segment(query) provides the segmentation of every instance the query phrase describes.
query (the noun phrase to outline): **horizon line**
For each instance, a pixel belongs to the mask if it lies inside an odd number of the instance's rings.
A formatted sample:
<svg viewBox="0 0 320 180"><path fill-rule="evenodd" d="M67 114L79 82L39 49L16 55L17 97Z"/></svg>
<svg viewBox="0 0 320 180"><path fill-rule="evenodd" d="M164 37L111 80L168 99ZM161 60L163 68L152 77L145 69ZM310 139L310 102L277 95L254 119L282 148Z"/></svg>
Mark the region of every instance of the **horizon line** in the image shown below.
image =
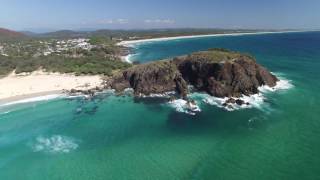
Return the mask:
<svg viewBox="0 0 320 180"><path fill-rule="evenodd" d="M85 32L91 32L103 30L116 31L142 31L155 30L153 31L160 30L241 30L258 31L265 30L274 31L293 30L314 31L320 30L320 28L233 28L213 27L181 27L161 28L89 28L91 27L85 28L59 28L55 29L47 28L28 28L18 29L12 28L0 27L5 29L12 30L19 32L29 32L38 34L55 32L64 31Z"/></svg>

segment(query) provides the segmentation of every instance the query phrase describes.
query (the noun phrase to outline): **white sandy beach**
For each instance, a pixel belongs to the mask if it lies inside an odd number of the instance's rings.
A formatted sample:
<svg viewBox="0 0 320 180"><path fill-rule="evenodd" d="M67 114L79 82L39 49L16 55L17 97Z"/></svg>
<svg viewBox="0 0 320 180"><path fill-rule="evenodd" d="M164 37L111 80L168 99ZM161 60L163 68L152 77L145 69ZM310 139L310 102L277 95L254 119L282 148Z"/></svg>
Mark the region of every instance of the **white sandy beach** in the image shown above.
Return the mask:
<svg viewBox="0 0 320 180"><path fill-rule="evenodd" d="M37 71L27 75L17 75L14 73L12 73L6 77L0 79L0 101L6 102L10 101L39 96L62 93L63 90L67 90L76 89L84 90L96 87L101 86L102 80L100 76L77 76L69 74L48 73L41 71Z"/></svg>
<svg viewBox="0 0 320 180"><path fill-rule="evenodd" d="M282 33L297 32L301 32L299 31L280 31L278 32L263 32L245 33L235 33L217 34L199 35L182 36L168 37L158 38L146 39L134 40L122 41L117 44L119 46L131 46L137 44L150 42L163 41L173 40L184 39L199 38L204 37L208 37L227 36L235 36L248 35L267 34Z"/></svg>

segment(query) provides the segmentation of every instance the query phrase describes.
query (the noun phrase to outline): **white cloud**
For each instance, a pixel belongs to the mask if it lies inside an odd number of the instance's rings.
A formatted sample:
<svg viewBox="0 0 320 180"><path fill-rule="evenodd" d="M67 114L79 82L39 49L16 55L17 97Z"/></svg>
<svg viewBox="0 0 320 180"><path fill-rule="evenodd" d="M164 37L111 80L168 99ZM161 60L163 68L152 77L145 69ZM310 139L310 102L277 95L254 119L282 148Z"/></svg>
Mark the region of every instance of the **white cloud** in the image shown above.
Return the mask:
<svg viewBox="0 0 320 180"><path fill-rule="evenodd" d="M99 20L98 19L97 24L113 24L113 20L109 19L101 19L103 20Z"/></svg>
<svg viewBox="0 0 320 180"><path fill-rule="evenodd" d="M129 20L127 19L114 19L116 20L110 19L101 19L103 20L99 20L98 19L97 24L103 25L112 24L128 24L129 22Z"/></svg>
<svg viewBox="0 0 320 180"><path fill-rule="evenodd" d="M115 21L119 24L128 24L129 22L129 20L127 19L118 19Z"/></svg>
<svg viewBox="0 0 320 180"><path fill-rule="evenodd" d="M150 24L173 24L176 22L174 20L168 19L148 19L144 21L145 23Z"/></svg>

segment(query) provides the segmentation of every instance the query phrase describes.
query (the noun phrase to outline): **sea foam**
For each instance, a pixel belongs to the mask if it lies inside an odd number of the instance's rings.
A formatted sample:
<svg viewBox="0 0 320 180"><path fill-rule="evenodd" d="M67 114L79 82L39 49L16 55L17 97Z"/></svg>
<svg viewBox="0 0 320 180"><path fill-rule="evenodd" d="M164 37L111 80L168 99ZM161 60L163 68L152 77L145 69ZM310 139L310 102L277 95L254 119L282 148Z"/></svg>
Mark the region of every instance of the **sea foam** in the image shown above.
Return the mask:
<svg viewBox="0 0 320 180"><path fill-rule="evenodd" d="M269 92L273 92L281 90L287 90L292 88L295 86L290 82L292 81L279 77L281 78L279 82L278 81L275 87L270 87L265 85L258 88L259 91L264 93Z"/></svg>
<svg viewBox="0 0 320 180"><path fill-rule="evenodd" d="M229 98L219 98L204 94L197 95L198 97L202 97L203 102L210 105L214 105L218 107L222 108L228 111L233 111L243 109L254 108L263 109L264 104L267 99L266 94L271 92L275 92L283 90L287 90L293 88L294 86L291 82L291 81L286 79L282 77L279 77L280 80L277 83L275 87L270 87L265 85L258 88L259 92L260 93L248 96L243 95L240 97L233 97L233 99L237 100L241 100L246 103L239 105L235 103L233 104L230 103L226 105L225 103L226 103Z"/></svg>
<svg viewBox="0 0 320 180"><path fill-rule="evenodd" d="M241 100L245 103L241 105L234 103L230 103L226 104L229 99L228 97L222 98L215 97L205 93L194 92L188 95L188 98L196 102L195 106L191 108L187 101L180 99L169 102L168 104L178 112L185 113L191 115L195 115L201 111L200 105L205 104L216 106L223 109L227 111L234 111L244 109L256 108L262 110L267 107L265 103L267 100L266 94L271 92L275 92L290 89L294 87L290 80L283 78L283 76L279 76L280 81L278 81L275 87L264 86L258 87L260 93L248 96L243 95L240 97L231 97L235 100ZM189 90L192 91L192 87L189 87ZM161 97L166 97L164 93Z"/></svg>
<svg viewBox="0 0 320 180"><path fill-rule="evenodd" d="M168 91L170 92L166 92L161 94L153 94L153 93L149 95L143 95L142 97L146 98L149 97L155 97L162 98L160 97L165 98L170 98L171 96L176 94L176 92L172 91Z"/></svg>
<svg viewBox="0 0 320 180"><path fill-rule="evenodd" d="M203 94L197 93L198 94L193 94L191 95L200 98L205 104L217 106L217 107L222 108L228 111L233 111L242 109L255 108L261 108L261 107L264 102L266 98L261 93L249 96L246 96L242 95L241 97L237 98L234 97L233 99L237 100L241 100L246 103L239 105L235 103L234 104L230 103L226 105L225 104L228 100L230 98L220 98L211 96L207 94Z"/></svg>
<svg viewBox="0 0 320 180"><path fill-rule="evenodd" d="M170 101L169 104L172 107L178 112L185 113L191 115L196 115L197 112L201 112L201 111L200 107L196 104L193 104L185 100L181 99L177 99L177 100Z"/></svg>
<svg viewBox="0 0 320 180"><path fill-rule="evenodd" d="M77 149L79 145L75 142L75 140L69 137L58 135L53 135L55 136L47 137L40 136L36 138L36 141L32 146L33 151L36 152L57 153L68 153L72 151Z"/></svg>

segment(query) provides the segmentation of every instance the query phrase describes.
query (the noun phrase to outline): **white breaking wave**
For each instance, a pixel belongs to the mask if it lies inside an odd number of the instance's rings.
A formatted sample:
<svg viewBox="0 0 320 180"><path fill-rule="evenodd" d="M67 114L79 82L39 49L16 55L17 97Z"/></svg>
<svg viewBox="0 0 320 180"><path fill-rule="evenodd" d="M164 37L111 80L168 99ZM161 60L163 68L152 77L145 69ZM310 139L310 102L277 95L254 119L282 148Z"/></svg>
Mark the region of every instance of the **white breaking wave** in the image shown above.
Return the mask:
<svg viewBox="0 0 320 180"><path fill-rule="evenodd" d="M173 91L168 91L170 92L166 92L161 94L157 94L143 95L142 97L146 98L147 97L158 97L161 98L159 97L167 98L171 97L173 95L177 93Z"/></svg>
<svg viewBox="0 0 320 180"><path fill-rule="evenodd" d="M78 144L71 138L63 136L57 135L53 135L55 136L47 137L43 137L41 136L36 138L36 142L35 143L32 147L33 151L36 152L56 153L68 153L78 148Z"/></svg>
<svg viewBox="0 0 320 180"><path fill-rule="evenodd" d="M228 111L232 111L249 108L256 108L261 109L263 105L267 98L263 95L270 92L276 92L282 90L287 90L292 88L295 86L290 82L292 81L280 77L280 81L278 82L277 83L275 87L263 86L259 87L258 89L260 93L248 96L243 95L239 98L233 97L233 99L237 100L241 100L245 103L241 105L239 105L235 103L234 104L230 103L226 104L226 102L231 98L219 98L211 96L207 94L199 94L195 96L202 97L204 103L211 105L214 105L218 107L223 108Z"/></svg>
<svg viewBox="0 0 320 180"><path fill-rule="evenodd" d="M132 63L132 61L130 60L132 57L133 56L136 54L129 54L125 56L121 56L122 61L129 63Z"/></svg>
<svg viewBox="0 0 320 180"><path fill-rule="evenodd" d="M196 115L197 112L201 112L201 111L200 107L196 104L194 104L185 100L181 99L177 99L179 100L170 101L169 104L172 107L178 112L186 113L187 114L192 115Z"/></svg>
<svg viewBox="0 0 320 180"><path fill-rule="evenodd" d="M191 115L195 115L197 113L195 112L200 112L201 110L199 106L202 102L203 103L216 106L220 108L222 108L228 111L233 111L243 109L256 108L260 109L264 109L264 104L267 99L265 95L266 93L273 92L290 89L294 87L290 80L287 80L282 77L280 77L280 81L278 82L277 83L275 87L263 86L258 88L260 93L248 96L243 95L240 97L231 97L235 100L242 100L244 103L240 105L236 103L227 103L227 102L230 98L226 97L224 98L220 98L212 96L206 93L200 93L196 92L189 95L189 99L191 99L196 100L197 104L196 111L189 111L187 101L183 100L176 100L169 103L177 112L181 112L186 113Z"/></svg>
<svg viewBox="0 0 320 180"><path fill-rule="evenodd" d="M259 87L258 89L259 91L264 93L269 91L270 92L274 92L280 90L287 90L293 88L294 86L291 82L290 80L287 80L280 77L281 78L279 82L278 81L275 87L263 86Z"/></svg>
<svg viewBox="0 0 320 180"><path fill-rule="evenodd" d="M123 94L126 95L128 95L129 96L134 94L134 89L132 88L127 88L123 90Z"/></svg>
<svg viewBox="0 0 320 180"><path fill-rule="evenodd" d="M195 93L191 95L200 98L202 101L203 102L207 104L217 106L217 107L222 108L228 111L233 111L242 109L255 108L261 108L261 105L264 103L265 99L265 98L261 93L249 96L244 96L237 98L232 98L236 100L241 100L246 103L239 105L235 103L228 103L227 105L225 104L228 100L230 98L224 97L226 98L220 98L211 96L207 94L206 94Z"/></svg>

